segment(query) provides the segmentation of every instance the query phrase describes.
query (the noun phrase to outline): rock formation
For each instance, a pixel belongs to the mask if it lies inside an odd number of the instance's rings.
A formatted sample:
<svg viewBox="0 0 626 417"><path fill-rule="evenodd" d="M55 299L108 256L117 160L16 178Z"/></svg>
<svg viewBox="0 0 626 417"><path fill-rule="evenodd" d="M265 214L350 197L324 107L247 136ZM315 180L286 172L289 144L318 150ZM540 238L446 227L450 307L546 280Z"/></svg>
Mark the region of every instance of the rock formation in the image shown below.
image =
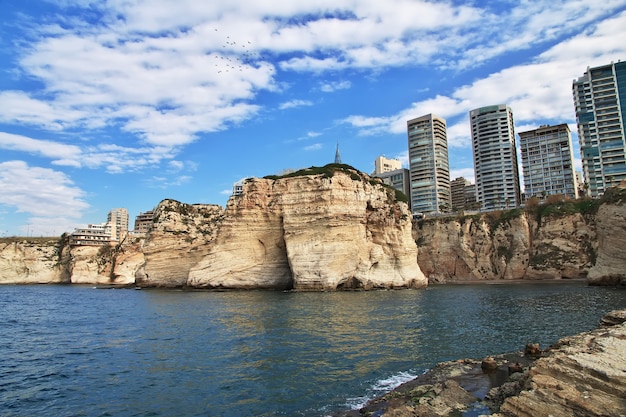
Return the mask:
<svg viewBox="0 0 626 417"><path fill-rule="evenodd" d="M217 205L189 204L164 199L155 210L153 228L146 238L129 237L122 244L111 247L68 247L66 239L0 239L0 283L74 283L174 287L189 286L205 288L255 288L319 290L419 287L429 282L451 282L481 280L528 280L588 277L590 285L626 285L626 183L606 192L603 200L584 200L469 216L427 219L412 224L406 204L397 201L395 190L382 185L380 181L343 165L304 170L286 177L245 180L241 193L230 198L226 210Z"/></svg>
<svg viewBox="0 0 626 417"><path fill-rule="evenodd" d="M330 290L354 288L393 288L426 286L426 281L417 264L417 250L411 236L411 217L406 204L395 202L395 191L355 170L338 170L334 172L314 173L275 179L250 179L244 182L242 194L230 199L215 242L208 254L190 271L188 285L196 287L225 288L278 288L302 290Z"/></svg>
<svg viewBox="0 0 626 417"><path fill-rule="evenodd" d="M626 415L626 322L626 311L616 311L608 314L601 322L613 324L609 327L605 325L593 331L562 339L550 349L545 357L537 360L531 367L522 383L520 392L506 399L495 416L502 417L517 417L550 416L558 417L581 416L589 417L612 416L616 417Z"/></svg>
<svg viewBox="0 0 626 417"><path fill-rule="evenodd" d="M620 417L626 415L626 310L612 311L602 318L598 329L562 339L545 351L538 352L538 356L519 352L486 358L482 362L474 359L465 359L440 363L425 373L382 396L370 401L363 409L336 414L347 417L374 415L385 417L413 417L417 416L446 417L459 416L470 410L471 414L498 417L533 417L542 416L565 417ZM493 365L486 369L485 362Z"/></svg>
<svg viewBox="0 0 626 417"><path fill-rule="evenodd" d="M607 202L599 208L596 223L598 247L595 265L590 269L588 277L590 284L599 285L619 285L626 286L626 180L623 180L619 187L608 190L604 197Z"/></svg>
<svg viewBox="0 0 626 417"><path fill-rule="evenodd" d="M626 180L618 186L607 190L602 199L565 201L500 212L493 212L480 215L451 217L418 221L414 223L413 234L418 246L418 263L430 282L454 282L471 280L554 279L568 279L587 278L591 285L626 285L626 190Z"/></svg>
<svg viewBox="0 0 626 417"><path fill-rule="evenodd" d="M0 284L32 284L69 283L69 277L63 266L63 251L64 243L55 238L22 238L18 239L6 239L0 243Z"/></svg>
<svg viewBox="0 0 626 417"><path fill-rule="evenodd" d="M219 225L224 216L224 209L217 205L195 204L187 204L172 200L164 200L155 208L153 228L146 239L141 250L145 258L145 264L138 269L136 281L138 285L147 286L178 287L187 285L190 269L206 255L211 249L211 243L215 240Z"/></svg>

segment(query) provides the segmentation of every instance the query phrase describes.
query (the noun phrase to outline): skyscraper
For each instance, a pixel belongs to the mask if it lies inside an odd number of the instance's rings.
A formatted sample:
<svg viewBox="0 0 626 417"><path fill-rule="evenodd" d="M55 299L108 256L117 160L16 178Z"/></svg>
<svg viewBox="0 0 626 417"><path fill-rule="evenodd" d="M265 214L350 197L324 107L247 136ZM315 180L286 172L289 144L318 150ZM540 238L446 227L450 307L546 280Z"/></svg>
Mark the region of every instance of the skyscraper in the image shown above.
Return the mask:
<svg viewBox="0 0 626 417"><path fill-rule="evenodd" d="M476 199L481 204L483 209L491 210L515 207L520 204L520 196L519 177L513 118L513 114L510 108L503 104L477 108L470 111L470 116L476 187L477 192Z"/></svg>
<svg viewBox="0 0 626 417"><path fill-rule="evenodd" d="M127 209L123 208L116 208L111 210L108 214L107 221L111 228L111 241L121 241L125 238L128 231L129 219L129 215Z"/></svg>
<svg viewBox="0 0 626 417"><path fill-rule="evenodd" d="M460 210L464 209L466 204L467 188L472 186L471 182L463 177L459 177L452 181L451 182L451 192L452 210Z"/></svg>
<svg viewBox="0 0 626 417"><path fill-rule="evenodd" d="M578 188L574 168L572 142L570 130L567 124L561 124L554 126L541 126L537 129L519 133L522 163L524 178L524 186L526 198L560 194L572 198L578 198Z"/></svg>
<svg viewBox="0 0 626 417"><path fill-rule="evenodd" d="M411 206L413 213L439 213L448 211L451 207L451 196L447 136L445 119L429 114L407 121L409 155L410 189Z"/></svg>
<svg viewBox="0 0 626 417"><path fill-rule="evenodd" d="M606 189L626 178L626 146L625 139L626 117L626 62L618 62L602 66L587 69L583 76L573 81L573 92L585 185L588 194L594 197L601 195Z"/></svg>

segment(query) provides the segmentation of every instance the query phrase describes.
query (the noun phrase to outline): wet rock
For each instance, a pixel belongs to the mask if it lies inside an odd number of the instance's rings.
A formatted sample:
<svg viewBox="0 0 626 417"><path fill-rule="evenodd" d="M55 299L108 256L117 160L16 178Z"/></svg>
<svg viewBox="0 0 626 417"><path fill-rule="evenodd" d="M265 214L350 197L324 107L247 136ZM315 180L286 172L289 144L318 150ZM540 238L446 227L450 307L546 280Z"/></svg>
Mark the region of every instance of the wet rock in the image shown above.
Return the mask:
<svg viewBox="0 0 626 417"><path fill-rule="evenodd" d="M509 366L508 367L508 371L509 375L511 375L515 373L518 373L523 372L524 368L522 364L518 362L507 365Z"/></svg>
<svg viewBox="0 0 626 417"><path fill-rule="evenodd" d="M542 351L539 344L535 343L528 343L525 348L524 353L525 355L530 356L536 357L541 356L542 352Z"/></svg>
<svg viewBox="0 0 626 417"><path fill-rule="evenodd" d="M497 361L492 357L487 357L482 361L481 366L482 370L485 372L494 372L498 367Z"/></svg>

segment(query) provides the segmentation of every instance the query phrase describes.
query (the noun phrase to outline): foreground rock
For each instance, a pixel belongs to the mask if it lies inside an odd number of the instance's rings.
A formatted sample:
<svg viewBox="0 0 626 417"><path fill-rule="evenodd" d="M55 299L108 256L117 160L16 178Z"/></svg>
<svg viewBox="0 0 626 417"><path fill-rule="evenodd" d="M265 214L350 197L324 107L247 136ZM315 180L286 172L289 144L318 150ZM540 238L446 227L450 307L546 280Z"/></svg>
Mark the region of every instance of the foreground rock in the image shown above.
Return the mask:
<svg viewBox="0 0 626 417"><path fill-rule="evenodd" d="M362 409L340 414L351 417L372 415L392 417L449 417L458 416L470 409L474 410L472 415L490 415L496 417L533 417L542 416L565 417L578 416L593 417L626 416L626 310L610 312L601 321L601 326L593 331L561 339L557 344L543 352L539 352L536 345L529 345L525 352L487 358L481 361L467 359L442 363L414 380L402 385L390 393L374 400Z"/></svg>
<svg viewBox="0 0 626 417"><path fill-rule="evenodd" d="M606 323L621 323L606 327L602 327L594 331L562 339L551 349L547 356L536 361L526 375L519 394L506 399L495 416L504 417L549 416L559 417L574 416L613 416L617 417L626 415L626 323L626 311L610 312L601 322Z"/></svg>

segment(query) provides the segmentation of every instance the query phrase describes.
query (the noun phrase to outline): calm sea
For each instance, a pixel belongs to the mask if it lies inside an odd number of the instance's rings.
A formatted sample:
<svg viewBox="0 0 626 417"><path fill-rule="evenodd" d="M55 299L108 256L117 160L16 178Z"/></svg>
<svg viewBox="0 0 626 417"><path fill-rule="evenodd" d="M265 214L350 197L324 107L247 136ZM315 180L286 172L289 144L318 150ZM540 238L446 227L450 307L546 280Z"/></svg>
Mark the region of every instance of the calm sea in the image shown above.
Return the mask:
<svg viewBox="0 0 626 417"><path fill-rule="evenodd" d="M564 336L595 328L601 315L612 309L626 308L626 291L573 284L522 284L433 286L423 290L326 293L240 292L189 292L166 290L105 290L76 286L0 286L0 416L324 416L334 411L363 405L365 401L420 373L440 361L468 357L476 358L522 349L527 342L539 342L544 348Z"/></svg>

